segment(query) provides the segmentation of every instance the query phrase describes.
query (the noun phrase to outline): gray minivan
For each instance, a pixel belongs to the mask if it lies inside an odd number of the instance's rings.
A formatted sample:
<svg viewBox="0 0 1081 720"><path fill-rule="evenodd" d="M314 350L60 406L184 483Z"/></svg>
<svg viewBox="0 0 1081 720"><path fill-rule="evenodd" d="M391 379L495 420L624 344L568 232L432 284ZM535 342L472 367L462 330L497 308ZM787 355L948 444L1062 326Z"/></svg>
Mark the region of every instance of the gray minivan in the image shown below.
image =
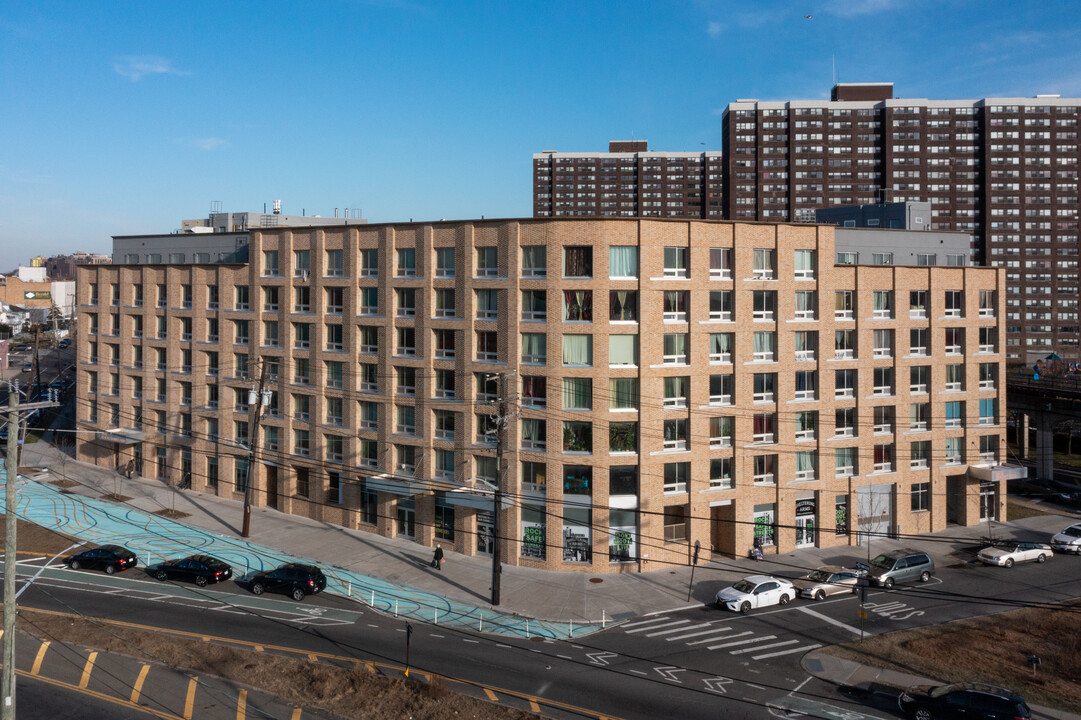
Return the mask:
<svg viewBox="0 0 1081 720"><path fill-rule="evenodd" d="M925 552L909 549L901 549L881 554L870 561L868 576L871 584L891 588L895 583L916 580L927 582L934 574L935 570L933 561Z"/></svg>

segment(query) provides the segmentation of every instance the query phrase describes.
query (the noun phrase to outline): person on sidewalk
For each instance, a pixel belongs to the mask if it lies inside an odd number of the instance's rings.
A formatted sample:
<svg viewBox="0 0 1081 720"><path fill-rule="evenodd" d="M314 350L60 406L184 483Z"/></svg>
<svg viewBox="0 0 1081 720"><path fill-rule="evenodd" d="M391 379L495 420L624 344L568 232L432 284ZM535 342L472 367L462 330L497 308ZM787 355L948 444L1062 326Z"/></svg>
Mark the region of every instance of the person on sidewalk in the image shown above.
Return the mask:
<svg viewBox="0 0 1081 720"><path fill-rule="evenodd" d="M441 571L441 567L444 560L444 552L441 547L441 546L437 544L434 554L432 563L432 567L433 567Z"/></svg>

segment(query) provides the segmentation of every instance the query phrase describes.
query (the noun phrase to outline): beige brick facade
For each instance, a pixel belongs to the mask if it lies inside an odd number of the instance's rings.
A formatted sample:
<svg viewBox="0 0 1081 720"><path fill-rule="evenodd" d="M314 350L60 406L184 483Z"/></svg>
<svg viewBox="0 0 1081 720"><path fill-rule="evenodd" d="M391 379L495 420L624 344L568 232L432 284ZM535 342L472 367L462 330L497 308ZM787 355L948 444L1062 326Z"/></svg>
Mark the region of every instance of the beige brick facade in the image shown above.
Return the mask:
<svg viewBox="0 0 1081 720"><path fill-rule="evenodd" d="M79 457L105 466L141 457L143 476L190 482L193 490L241 499L246 450L247 397L265 362L274 399L262 417L257 460L251 476L255 504L385 535L404 535L473 555L487 549L485 503L495 478L495 443L484 437L483 416L495 414L493 376L505 374L510 388L505 451L504 560L508 563L594 573L645 570L688 561L695 540L717 557L746 554L757 529L769 551L857 543L857 531L917 534L1005 515L1004 495L970 477L968 463L990 463L1004 454L1003 271L989 268L835 266L831 226L640 219L512 220L252 230L250 265L92 266L78 268L80 430L118 429L136 443L80 432ZM621 262L637 254L637 277L611 277L612 246ZM835 292L852 291L851 318L835 311ZM629 352L618 336L637 336L637 362L623 362ZM544 247L544 271L527 264ZM546 316L536 300L525 292L544 292ZM835 386L853 379L851 398Z"/></svg>

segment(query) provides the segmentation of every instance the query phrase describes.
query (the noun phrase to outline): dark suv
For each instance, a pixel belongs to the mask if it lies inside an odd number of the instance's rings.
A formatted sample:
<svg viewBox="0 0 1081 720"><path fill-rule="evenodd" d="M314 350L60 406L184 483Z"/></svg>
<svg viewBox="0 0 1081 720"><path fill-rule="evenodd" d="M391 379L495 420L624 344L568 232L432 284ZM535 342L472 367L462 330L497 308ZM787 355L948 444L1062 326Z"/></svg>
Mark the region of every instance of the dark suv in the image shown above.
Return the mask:
<svg viewBox="0 0 1081 720"><path fill-rule="evenodd" d="M305 596L322 591L326 586L326 577L316 566L295 563L291 563L282 566L272 571L256 574L250 580L252 593L260 595L267 591L282 593L290 596L296 601L302 601Z"/></svg>
<svg viewBox="0 0 1081 720"><path fill-rule="evenodd" d="M1026 720L1031 718L1031 712L1022 697L1006 689L979 683L963 683L951 685L911 687L899 696L898 703L901 711L906 715L921 720L956 718L985 718L989 720Z"/></svg>

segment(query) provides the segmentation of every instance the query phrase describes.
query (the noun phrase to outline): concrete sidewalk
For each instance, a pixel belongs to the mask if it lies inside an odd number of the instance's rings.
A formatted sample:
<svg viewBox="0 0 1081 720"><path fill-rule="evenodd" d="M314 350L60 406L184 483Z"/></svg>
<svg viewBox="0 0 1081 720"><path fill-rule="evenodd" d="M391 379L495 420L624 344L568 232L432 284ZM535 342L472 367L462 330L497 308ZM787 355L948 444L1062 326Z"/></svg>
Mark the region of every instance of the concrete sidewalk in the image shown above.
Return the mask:
<svg viewBox="0 0 1081 720"><path fill-rule="evenodd" d="M918 685L927 685L936 686L944 684L943 682L897 671L873 667L831 655L828 651L814 650L802 658L802 666L809 673L822 680L857 693L895 697L906 688ZM1029 704L1035 718L1048 718L1056 720L1081 720L1081 716L1064 710L1053 709Z"/></svg>
<svg viewBox="0 0 1081 720"><path fill-rule="evenodd" d="M555 572L503 565L501 611L562 623L608 623L640 615L712 602L717 590L746 575L758 573L793 575L823 564L851 564L867 555L867 548L811 548L784 555L767 555L765 561L717 560L699 565L694 572L694 585L687 600L692 568L677 566L645 573L604 574ZM491 558L470 557L448 552L442 573L427 566L433 551L412 541L385 537L262 508L253 509L250 542L315 560L326 566L336 567L481 607L490 607ZM242 503L201 493L174 491L155 479L127 479L111 469L76 462L49 443L48 433L42 441L24 446L22 466L48 468L50 475L79 483L68 492L95 498L115 492L132 498L125 505L148 513L173 508L189 515L181 522L229 538L239 538ZM940 566L961 562L966 549L989 533L987 524L968 528L956 527L921 538L900 541L874 539L872 554L908 545L928 551ZM1037 516L1014 523L994 523L995 535L1042 537L1059 530L1070 521L1062 516Z"/></svg>

